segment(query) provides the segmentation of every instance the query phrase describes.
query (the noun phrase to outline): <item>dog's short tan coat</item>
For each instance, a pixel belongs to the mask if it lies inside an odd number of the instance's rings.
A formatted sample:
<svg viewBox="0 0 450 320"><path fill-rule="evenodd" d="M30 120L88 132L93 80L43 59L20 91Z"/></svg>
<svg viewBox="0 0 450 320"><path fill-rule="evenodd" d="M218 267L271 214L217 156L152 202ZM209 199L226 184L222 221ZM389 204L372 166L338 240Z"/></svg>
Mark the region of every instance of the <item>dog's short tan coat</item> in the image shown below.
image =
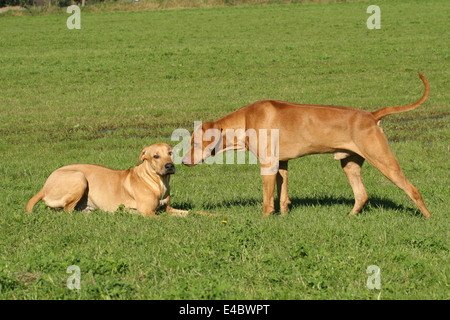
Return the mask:
<svg viewBox="0 0 450 320"><path fill-rule="evenodd" d="M183 157L183 163L189 166L194 166L213 154L226 150L239 148L234 137L228 138L226 134L227 129L244 132L250 129L257 133L266 130L279 129L278 158L278 173L262 175L263 190L264 216L274 212L274 190L277 185L281 213L287 213L290 202L288 195L288 160L312 154L334 153L335 159L339 160L353 190L355 197L355 204L350 214L357 214L368 199L367 194L361 179L361 170L364 160L367 160L377 168L412 199L425 217L431 217L418 190L407 180L390 148L386 137L379 125L380 119L390 114L408 111L416 108L425 102L429 94L429 85L426 79L419 73L425 87L425 91L421 99L411 105L394 107L387 107L373 112L369 112L352 108L321 105L309 105L278 101L260 101L244 107L216 121L205 123L195 129L191 139L191 150ZM258 157L260 147L270 150L268 145L261 146L259 135L253 142L245 136L245 149L254 152L263 168L262 160ZM221 136L213 141L203 137L208 129L220 130ZM200 144L194 137L201 137Z"/></svg>
<svg viewBox="0 0 450 320"><path fill-rule="evenodd" d="M114 212L122 205L129 209L133 209L144 215L155 215L156 209L164 209L170 213L186 213L186 211L174 209L170 205L170 188L169 183L170 177L175 171L173 160L172 148L166 143L157 143L143 149L136 167L125 170L114 170L102 166L89 164L74 164L57 169L49 176L42 189L27 202L26 211L31 212L34 206L38 201L43 200L47 206L54 208L63 208L68 211L78 209L87 211L97 209Z"/></svg>

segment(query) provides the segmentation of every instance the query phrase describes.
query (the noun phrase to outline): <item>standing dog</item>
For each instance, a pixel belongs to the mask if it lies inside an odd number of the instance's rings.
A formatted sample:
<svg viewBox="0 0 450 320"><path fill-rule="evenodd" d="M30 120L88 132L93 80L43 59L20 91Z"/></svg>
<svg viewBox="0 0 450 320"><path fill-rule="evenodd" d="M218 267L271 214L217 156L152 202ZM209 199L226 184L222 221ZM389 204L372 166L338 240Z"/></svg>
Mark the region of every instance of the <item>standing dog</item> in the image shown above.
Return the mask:
<svg viewBox="0 0 450 320"><path fill-rule="evenodd" d="M98 209L112 212L117 210L121 204L130 209L135 209L141 214L154 216L157 209L165 209L170 213L187 213L187 211L177 210L170 206L170 189L169 185L170 175L175 173L172 149L167 143L157 143L143 149L136 167L125 170L114 170L101 166L89 164L79 164L69 165L58 169L49 176L42 189L27 202L26 211L31 212L34 206L39 201L43 199L47 206L54 208L63 208L67 211L73 211L75 208L88 211Z"/></svg>
<svg viewBox="0 0 450 320"><path fill-rule="evenodd" d="M361 170L364 160L367 160L411 198L425 217L431 217L418 190L407 180L390 148L386 137L379 125L382 118L391 114L413 110L425 102L430 90L427 80L419 73L425 87L425 91L421 99L414 103L406 106L388 107L372 112L346 107L298 104L279 101L260 101L246 106L214 122L209 122L197 127L192 135L190 151L183 158L182 163L189 166L197 165L211 155L231 149L242 149L249 150L255 154L260 162L261 169L267 169L267 159L271 160L271 167L275 158L276 170L265 174L262 170L264 217L274 212L274 191L276 182L280 204L280 212L287 213L290 202L288 195L288 160L312 154L333 153L335 160L339 160L353 190L355 198L355 204L349 215L357 214L368 199L361 177ZM278 136L274 139L274 134L267 134L268 130L272 133L275 128ZM209 134L211 130L217 132L215 139ZM251 138L256 135L256 140Z"/></svg>

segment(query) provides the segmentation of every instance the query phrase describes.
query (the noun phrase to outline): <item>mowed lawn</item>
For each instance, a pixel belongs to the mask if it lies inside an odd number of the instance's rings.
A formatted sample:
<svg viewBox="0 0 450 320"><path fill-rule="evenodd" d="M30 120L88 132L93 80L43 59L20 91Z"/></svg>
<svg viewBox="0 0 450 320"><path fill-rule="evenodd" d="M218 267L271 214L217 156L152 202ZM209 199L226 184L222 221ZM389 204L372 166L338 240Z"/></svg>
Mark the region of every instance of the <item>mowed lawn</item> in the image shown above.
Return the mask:
<svg viewBox="0 0 450 320"><path fill-rule="evenodd" d="M381 9L381 30L369 30L366 26L368 2L192 9L137 12L81 13L81 30L70 30L65 26L69 14L0 18L0 299L449 299L448 281L449 263L449 94L450 72L448 0L428 1L376 1ZM420 191L433 218L424 219L412 201L368 162L363 166L363 178L370 199L359 216L347 217L353 205L353 193L339 163L330 155L317 155L289 161L289 191L292 202L290 214L262 219L262 183L258 164L204 164L191 168L178 164L171 182L173 207L192 211L184 218L161 215L158 219L122 212L67 213L48 209L40 202L29 215L24 210L27 200L39 190L50 173L61 166L73 163L93 163L124 170L134 165L142 148L156 142L168 142L174 147L182 141L170 140L175 129L193 130L194 121L212 121L256 100L273 99L302 103L343 105L372 111L385 106L404 105L418 100L424 89L416 71L423 73L431 85L430 98L419 109L385 118L381 124L406 176ZM71 264L80 267L80 289L68 290L66 283L71 274L65 272ZM374 265L380 269L380 289L369 289L367 267ZM218 216L200 216L195 210L211 212Z"/></svg>

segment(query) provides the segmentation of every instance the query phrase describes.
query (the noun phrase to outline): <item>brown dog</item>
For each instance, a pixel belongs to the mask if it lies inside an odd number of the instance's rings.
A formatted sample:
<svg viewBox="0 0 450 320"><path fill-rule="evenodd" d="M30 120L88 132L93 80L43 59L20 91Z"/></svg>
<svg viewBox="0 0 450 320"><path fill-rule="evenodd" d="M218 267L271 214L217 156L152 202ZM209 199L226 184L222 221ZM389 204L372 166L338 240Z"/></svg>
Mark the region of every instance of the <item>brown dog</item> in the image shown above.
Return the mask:
<svg viewBox="0 0 450 320"><path fill-rule="evenodd" d="M321 105L308 105L277 101L260 101L244 107L214 122L208 122L196 128L191 138L191 149L183 158L183 164L193 167L211 155L231 149L242 149L249 150L256 155L260 163L263 182L264 217L274 212L274 191L276 182L280 203L280 212L287 213L290 202L288 195L288 160L312 154L334 153L335 160L339 160L354 192L355 204L349 215L358 213L368 199L361 177L361 168L365 159L371 163L413 200L425 217L431 217L418 190L407 180L390 148L386 137L379 125L381 118L391 114L412 110L424 103L429 94L429 85L426 79L419 73L425 87L425 91L421 99L408 106L387 107L373 112L369 112L352 108Z"/></svg>
<svg viewBox="0 0 450 320"><path fill-rule="evenodd" d="M69 165L58 169L51 174L40 191L27 202L26 211L31 212L35 204L40 200L44 200L47 206L54 208L63 208L67 211L73 211L75 208L88 211L96 209L113 212L122 204L127 208L136 210L144 215L155 215L156 209L165 209L170 213L187 213L187 211L173 209L170 205L170 189L169 185L170 175L175 173L172 149L167 143L157 143L143 149L136 167L125 170L114 170L101 166L89 164L79 164Z"/></svg>

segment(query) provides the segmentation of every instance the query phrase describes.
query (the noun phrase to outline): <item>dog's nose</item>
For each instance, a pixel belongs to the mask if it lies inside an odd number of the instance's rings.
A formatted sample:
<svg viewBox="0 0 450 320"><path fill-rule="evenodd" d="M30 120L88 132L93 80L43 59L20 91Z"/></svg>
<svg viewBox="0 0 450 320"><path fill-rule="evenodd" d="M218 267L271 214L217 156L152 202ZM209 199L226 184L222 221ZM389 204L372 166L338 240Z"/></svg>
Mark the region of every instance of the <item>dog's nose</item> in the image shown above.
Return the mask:
<svg viewBox="0 0 450 320"><path fill-rule="evenodd" d="M168 170L173 170L174 168L174 164L172 163L169 163L165 164L165 169Z"/></svg>

